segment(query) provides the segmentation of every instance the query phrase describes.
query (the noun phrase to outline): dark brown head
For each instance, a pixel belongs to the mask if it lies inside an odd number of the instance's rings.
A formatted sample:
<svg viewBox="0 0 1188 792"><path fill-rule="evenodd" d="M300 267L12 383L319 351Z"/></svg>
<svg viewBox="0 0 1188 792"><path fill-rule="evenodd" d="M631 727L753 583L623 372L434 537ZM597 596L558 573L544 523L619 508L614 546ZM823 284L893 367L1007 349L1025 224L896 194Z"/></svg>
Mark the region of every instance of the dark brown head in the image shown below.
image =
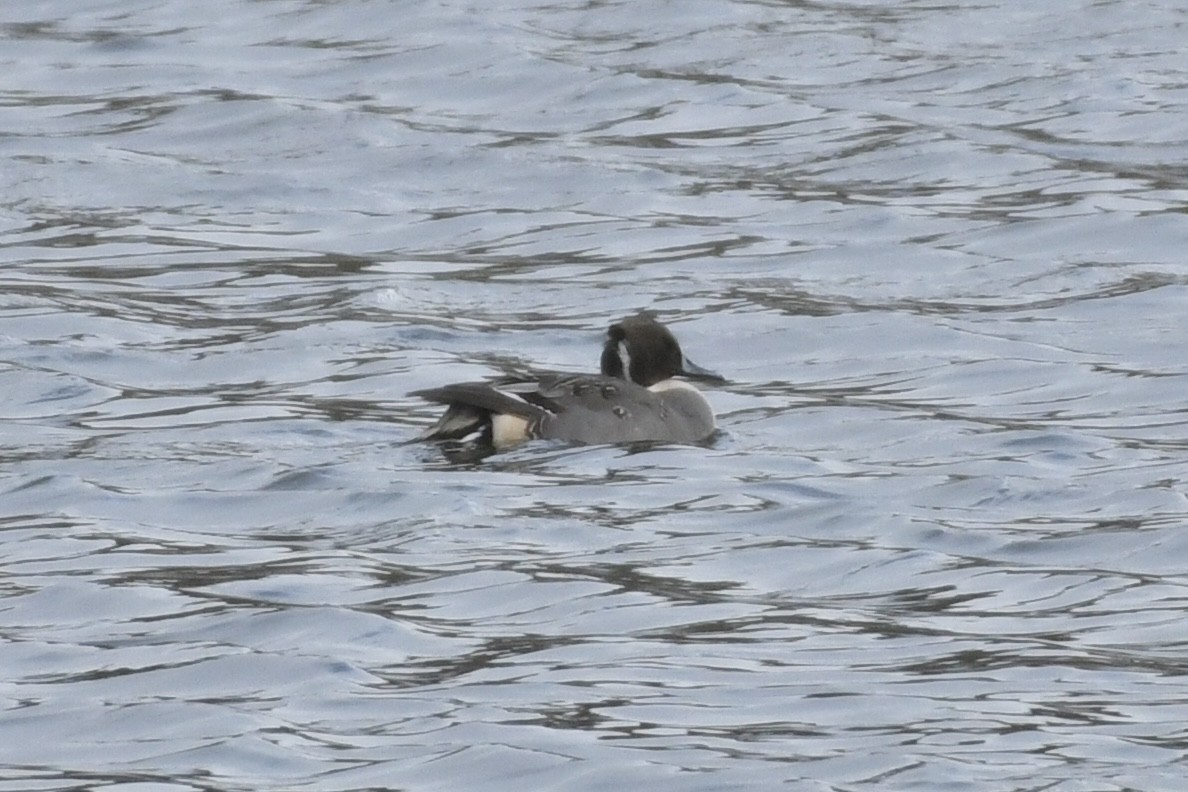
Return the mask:
<svg viewBox="0 0 1188 792"><path fill-rule="evenodd" d="M694 364L685 357L676 339L668 329L647 315L637 315L623 320L610 326L601 359L602 375L627 379L646 387L676 376L720 382L726 381L720 375Z"/></svg>

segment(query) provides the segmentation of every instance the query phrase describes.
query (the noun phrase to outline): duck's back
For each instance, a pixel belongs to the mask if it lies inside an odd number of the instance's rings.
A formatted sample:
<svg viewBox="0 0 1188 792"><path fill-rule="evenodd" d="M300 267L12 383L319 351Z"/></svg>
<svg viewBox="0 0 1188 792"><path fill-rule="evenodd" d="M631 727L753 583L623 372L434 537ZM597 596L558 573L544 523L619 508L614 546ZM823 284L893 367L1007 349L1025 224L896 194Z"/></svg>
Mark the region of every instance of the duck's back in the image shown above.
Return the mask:
<svg viewBox="0 0 1188 792"><path fill-rule="evenodd" d="M543 399L557 406L542 421L538 436L587 444L655 441L682 443L696 442L709 436L716 429L711 407L697 390L686 383L670 380L648 388L617 378L598 376L562 377L542 384L538 392Z"/></svg>

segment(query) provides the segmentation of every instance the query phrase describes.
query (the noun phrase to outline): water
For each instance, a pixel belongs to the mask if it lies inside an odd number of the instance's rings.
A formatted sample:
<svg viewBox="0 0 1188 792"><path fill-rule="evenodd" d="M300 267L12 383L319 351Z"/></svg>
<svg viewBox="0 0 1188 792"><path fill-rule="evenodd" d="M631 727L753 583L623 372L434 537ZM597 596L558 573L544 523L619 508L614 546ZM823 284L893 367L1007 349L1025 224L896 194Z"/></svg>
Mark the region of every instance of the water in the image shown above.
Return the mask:
<svg viewBox="0 0 1188 792"><path fill-rule="evenodd" d="M1188 168L1184 10L1171 3L859 3L489 4L370 2L46 2L1 10L0 192L0 790L706 789L1177 790L1183 786L1188 699L1188 369L1184 361ZM580 448L534 444L474 465L451 465L433 449L407 443L436 413L407 392L455 380L540 368L592 369L608 322L646 306L671 323L692 358L732 380L708 391L723 431L708 447Z"/></svg>

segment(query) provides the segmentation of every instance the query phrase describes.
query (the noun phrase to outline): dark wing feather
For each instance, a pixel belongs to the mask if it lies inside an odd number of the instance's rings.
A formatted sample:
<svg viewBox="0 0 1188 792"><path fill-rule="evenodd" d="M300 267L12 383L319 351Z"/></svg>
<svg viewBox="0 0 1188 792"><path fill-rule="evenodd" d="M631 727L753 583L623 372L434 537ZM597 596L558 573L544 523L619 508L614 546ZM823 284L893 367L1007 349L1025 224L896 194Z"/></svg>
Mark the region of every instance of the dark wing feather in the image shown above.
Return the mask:
<svg viewBox="0 0 1188 792"><path fill-rule="evenodd" d="M497 388L486 382L468 382L417 391L410 394L429 401L449 405L468 406L490 413L511 414L531 420L543 417L546 412L544 408L511 394L516 386Z"/></svg>
<svg viewBox="0 0 1188 792"><path fill-rule="evenodd" d="M512 395L518 386L528 396L536 389L534 384L520 383L497 389L487 382L468 382L417 391L410 394L429 401L447 405L447 410L437 423L422 434L417 440L473 440L479 445L491 445L492 414L504 414L522 417L535 427L550 414L546 405L534 404Z"/></svg>

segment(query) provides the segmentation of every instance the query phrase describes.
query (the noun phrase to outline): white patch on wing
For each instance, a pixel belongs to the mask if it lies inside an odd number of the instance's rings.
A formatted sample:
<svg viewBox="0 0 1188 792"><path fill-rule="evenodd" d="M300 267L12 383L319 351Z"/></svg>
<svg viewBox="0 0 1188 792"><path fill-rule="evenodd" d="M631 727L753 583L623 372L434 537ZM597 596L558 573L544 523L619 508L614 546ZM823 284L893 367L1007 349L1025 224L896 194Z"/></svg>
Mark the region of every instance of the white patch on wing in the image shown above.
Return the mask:
<svg viewBox="0 0 1188 792"><path fill-rule="evenodd" d="M630 371L630 367L631 359L628 347L625 341L620 341L618 348L618 353L622 366L622 378L631 380Z"/></svg>
<svg viewBox="0 0 1188 792"><path fill-rule="evenodd" d="M529 438L528 429L529 423L527 419L517 416L505 414L493 414L491 418L492 424L492 443L496 449L503 449L523 442Z"/></svg>

